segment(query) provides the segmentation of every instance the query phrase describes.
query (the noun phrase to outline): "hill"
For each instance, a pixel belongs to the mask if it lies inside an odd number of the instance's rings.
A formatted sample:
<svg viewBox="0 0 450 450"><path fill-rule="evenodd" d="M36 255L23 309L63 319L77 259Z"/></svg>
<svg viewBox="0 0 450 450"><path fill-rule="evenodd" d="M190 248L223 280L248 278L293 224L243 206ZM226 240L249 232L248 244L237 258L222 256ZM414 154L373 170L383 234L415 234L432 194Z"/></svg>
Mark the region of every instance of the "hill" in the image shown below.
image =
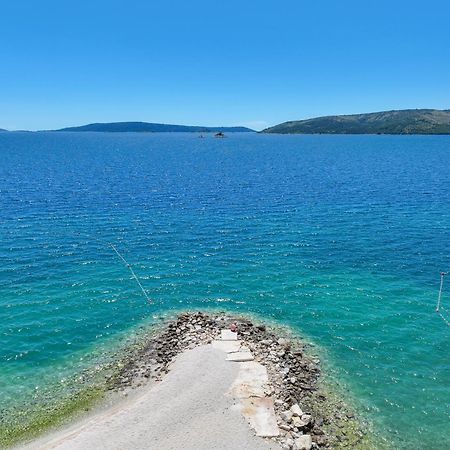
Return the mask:
<svg viewBox="0 0 450 450"><path fill-rule="evenodd" d="M7 132L8 130L0 128L0 132Z"/></svg>
<svg viewBox="0 0 450 450"><path fill-rule="evenodd" d="M266 129L261 132L266 133L295 134L450 134L450 110L418 109L412 109L408 110L397 110L363 114L328 116L321 117L304 120L286 122Z"/></svg>
<svg viewBox="0 0 450 450"><path fill-rule="evenodd" d="M220 132L251 132L255 131L245 127L214 127L192 126L165 124L138 122L118 122L114 123L94 123L82 126L65 128L53 131L89 132Z"/></svg>

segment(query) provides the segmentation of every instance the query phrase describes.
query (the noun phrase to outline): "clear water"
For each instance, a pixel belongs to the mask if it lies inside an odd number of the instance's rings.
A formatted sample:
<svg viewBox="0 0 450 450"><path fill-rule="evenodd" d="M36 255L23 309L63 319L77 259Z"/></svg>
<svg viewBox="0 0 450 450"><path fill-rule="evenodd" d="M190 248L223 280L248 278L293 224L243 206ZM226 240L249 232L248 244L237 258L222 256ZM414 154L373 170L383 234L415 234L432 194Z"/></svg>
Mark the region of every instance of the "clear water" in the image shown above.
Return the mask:
<svg viewBox="0 0 450 450"><path fill-rule="evenodd" d="M242 134L219 140L188 134L101 134L13 133L0 135L0 394L4 410L22 404L48 388L56 396L67 379L101 360L118 337L129 333L142 323L174 309L219 307L260 314L300 331L324 348L334 374L341 380L382 435L395 439L395 448L450 449L450 327L434 313L439 284L439 272L450 268L450 136L281 136ZM104 242L113 242L133 266L154 302L148 305L124 265ZM450 283L442 301L450 310Z"/></svg>

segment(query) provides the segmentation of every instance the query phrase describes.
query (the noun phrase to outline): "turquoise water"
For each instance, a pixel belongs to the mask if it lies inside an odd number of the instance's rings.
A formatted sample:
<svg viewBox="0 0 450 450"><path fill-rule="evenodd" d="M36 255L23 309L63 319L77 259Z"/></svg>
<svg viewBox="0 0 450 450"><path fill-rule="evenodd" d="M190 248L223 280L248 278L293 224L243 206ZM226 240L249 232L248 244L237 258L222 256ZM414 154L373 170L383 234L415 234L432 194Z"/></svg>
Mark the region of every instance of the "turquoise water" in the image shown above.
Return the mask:
<svg viewBox="0 0 450 450"><path fill-rule="evenodd" d="M216 307L264 315L307 336L323 348L334 376L340 379L381 435L395 440L395 448L450 449L450 327L434 312L439 284L439 271L450 269L450 136L285 136L238 134L219 140L188 134L112 134L12 133L0 135L0 392L3 415L31 401L38 403L63 391L69 380L83 382L85 370L103 363L124 334L175 309ZM124 265L106 244L111 241L134 267L153 302L147 303ZM442 303L450 310L450 283Z"/></svg>

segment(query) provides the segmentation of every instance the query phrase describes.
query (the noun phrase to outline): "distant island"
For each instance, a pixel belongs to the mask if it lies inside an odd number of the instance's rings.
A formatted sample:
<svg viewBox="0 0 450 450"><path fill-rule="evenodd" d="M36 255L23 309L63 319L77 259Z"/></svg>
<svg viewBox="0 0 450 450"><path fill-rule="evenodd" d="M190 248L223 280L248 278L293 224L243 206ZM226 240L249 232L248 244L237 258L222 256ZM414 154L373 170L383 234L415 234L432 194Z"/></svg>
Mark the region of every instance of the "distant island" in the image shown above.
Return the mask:
<svg viewBox="0 0 450 450"><path fill-rule="evenodd" d="M398 110L361 114L329 116L320 117L297 121L290 121L265 129L262 133L295 134L388 134L399 135L422 134L450 134L450 110L420 109L410 109L406 110Z"/></svg>
<svg viewBox="0 0 450 450"><path fill-rule="evenodd" d="M69 127L52 131L63 132L198 132L202 133L211 132L255 132L252 129L245 127L238 126L234 127L217 127L191 126L167 124L140 122L117 122L115 123L94 123L86 125L74 127Z"/></svg>

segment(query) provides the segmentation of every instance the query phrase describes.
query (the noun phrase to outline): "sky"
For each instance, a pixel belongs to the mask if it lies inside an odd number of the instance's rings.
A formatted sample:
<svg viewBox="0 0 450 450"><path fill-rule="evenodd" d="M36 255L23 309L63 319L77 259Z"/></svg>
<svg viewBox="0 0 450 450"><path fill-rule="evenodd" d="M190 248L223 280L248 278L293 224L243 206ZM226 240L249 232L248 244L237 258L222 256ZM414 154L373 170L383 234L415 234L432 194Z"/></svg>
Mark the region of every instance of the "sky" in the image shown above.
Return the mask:
<svg viewBox="0 0 450 450"><path fill-rule="evenodd" d="M136 121L212 126L242 125L257 129L283 122L324 115L359 113L394 109L425 108L450 109L450 2L446 0L272 0L208 0L75 0L0 0L0 129L53 129L95 122Z"/></svg>

